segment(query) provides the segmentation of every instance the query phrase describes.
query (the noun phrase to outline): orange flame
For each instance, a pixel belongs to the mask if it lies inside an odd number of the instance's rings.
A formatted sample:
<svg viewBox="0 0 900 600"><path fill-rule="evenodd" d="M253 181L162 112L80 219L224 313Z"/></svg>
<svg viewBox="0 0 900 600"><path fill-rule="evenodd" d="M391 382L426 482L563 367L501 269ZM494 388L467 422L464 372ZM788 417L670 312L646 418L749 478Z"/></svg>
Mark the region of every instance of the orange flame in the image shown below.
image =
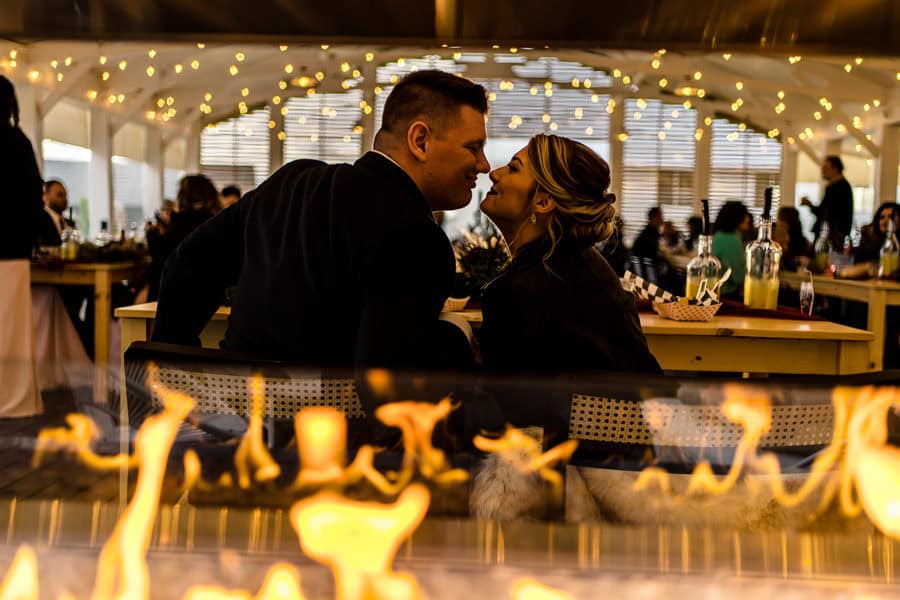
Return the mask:
<svg viewBox="0 0 900 600"><path fill-rule="evenodd" d="M304 408L295 417L295 436L297 441L301 467L294 485L300 487L338 482L345 477L345 459L347 428L346 419L342 412L332 408Z"/></svg>
<svg viewBox="0 0 900 600"><path fill-rule="evenodd" d="M432 446L432 436L436 424L447 417L454 407L450 399L446 398L435 404L409 401L386 404L376 408L375 416L385 424L399 428L402 433L404 452L403 469L397 483L398 489L403 487L411 480L416 464L423 476L442 484L456 483L468 480L468 473L461 469L450 470L444 452Z"/></svg>
<svg viewBox="0 0 900 600"><path fill-rule="evenodd" d="M302 550L309 557L330 567L335 578L338 600L362 600L366 598L415 598L419 596L415 580L410 575L392 573L391 565L401 542L413 533L424 518L430 501L429 491L422 484L413 484L404 490L393 504L352 501L332 492L323 492L295 504L290 510L290 520L298 536Z"/></svg>
<svg viewBox="0 0 900 600"><path fill-rule="evenodd" d="M887 413L894 407L900 406L900 391L893 387L875 388L870 386L862 389L836 388L833 393L834 422L831 442L816 458L806 479L799 489L792 494L785 489L778 460L773 453L756 454L759 439L771 427L771 413L767 396L740 386L726 386L726 399L723 410L727 418L743 427L744 433L737 447L733 465L723 480L716 479L707 463L700 463L694 470L685 495L675 499L682 500L699 491L721 494L730 491L747 465L766 475L774 499L781 505L788 508L797 506L821 488L818 512L823 510L837 497L840 509L845 516L855 517L863 511L884 534L900 538L900 450L888 444ZM635 490L645 489L655 481L663 493L670 493L668 474L662 469L652 467L642 471L634 485Z"/></svg>
<svg viewBox="0 0 900 600"><path fill-rule="evenodd" d="M22 545L18 549L10 567L0 586L0 600L38 600L38 571L36 558L33 549L27 545Z"/></svg>
<svg viewBox="0 0 900 600"><path fill-rule="evenodd" d="M280 467L272 458L263 441L263 416L265 403L264 396L264 379L260 376L252 376L249 381L251 398L250 417L248 428L235 454L235 464L238 477L238 483L241 488L249 488L252 474L257 481L265 482L277 478L280 473Z"/></svg>
<svg viewBox="0 0 900 600"><path fill-rule="evenodd" d="M216 586L195 586L189 589L182 600L305 600L300 583L299 575L294 567L286 563L277 563L270 568L258 594L254 597L242 590L229 590Z"/></svg>
<svg viewBox="0 0 900 600"><path fill-rule="evenodd" d="M562 476L551 468L552 464L569 460L577 447L577 440L568 440L542 453L540 444L537 440L518 429L508 426L503 436L498 439L491 439L478 435L472 440L477 449L487 452L497 454L503 461L508 463L521 473L537 473L551 485L556 496L561 498L562 490Z"/></svg>
<svg viewBox="0 0 900 600"><path fill-rule="evenodd" d="M65 420L70 428L50 428L42 430L38 436L35 452L32 461L33 467L38 467L42 461L45 453L62 450L73 452L80 461L94 469L101 470L113 470L123 468L134 468L137 464L136 459L127 455L103 456L97 454L90 448L94 441L99 438L99 432L93 421L85 415L73 413L66 416Z"/></svg>
<svg viewBox="0 0 900 600"><path fill-rule="evenodd" d="M551 588L531 578L521 578L512 584L510 591L514 600L574 600L574 596L566 592Z"/></svg>
<svg viewBox="0 0 900 600"><path fill-rule="evenodd" d="M149 577L145 559L158 507L168 454L180 425L194 407L194 401L186 395L170 390L155 382L155 370L150 370L150 388L160 396L164 407L163 411L146 419L138 432L135 442L135 454L140 465L134 495L100 554L92 600L105 600L114 598L141 600L149 597Z"/></svg>

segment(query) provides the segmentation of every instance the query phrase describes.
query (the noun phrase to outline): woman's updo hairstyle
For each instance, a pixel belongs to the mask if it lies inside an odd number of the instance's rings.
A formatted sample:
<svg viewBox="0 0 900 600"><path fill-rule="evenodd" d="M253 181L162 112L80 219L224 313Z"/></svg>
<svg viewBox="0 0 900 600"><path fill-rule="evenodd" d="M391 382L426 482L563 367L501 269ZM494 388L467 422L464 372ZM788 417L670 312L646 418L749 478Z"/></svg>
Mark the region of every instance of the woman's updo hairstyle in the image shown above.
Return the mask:
<svg viewBox="0 0 900 600"><path fill-rule="evenodd" d="M611 236L615 229L615 195L607 191L611 181L609 164L585 145L570 139L554 135L539 134L531 138L527 150L530 168L539 188L547 192L556 201L556 209L551 213L548 227L551 247L544 260L548 260L562 239L586 247L605 240Z"/></svg>

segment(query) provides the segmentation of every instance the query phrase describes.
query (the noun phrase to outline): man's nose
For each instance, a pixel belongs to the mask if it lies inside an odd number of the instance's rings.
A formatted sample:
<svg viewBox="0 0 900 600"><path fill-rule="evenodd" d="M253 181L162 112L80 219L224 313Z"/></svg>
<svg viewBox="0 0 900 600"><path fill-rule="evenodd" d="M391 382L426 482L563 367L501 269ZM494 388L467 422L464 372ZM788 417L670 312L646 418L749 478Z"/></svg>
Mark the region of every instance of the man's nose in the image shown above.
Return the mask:
<svg viewBox="0 0 900 600"><path fill-rule="evenodd" d="M488 173L490 170L490 166L483 149L479 153L476 167L478 173Z"/></svg>

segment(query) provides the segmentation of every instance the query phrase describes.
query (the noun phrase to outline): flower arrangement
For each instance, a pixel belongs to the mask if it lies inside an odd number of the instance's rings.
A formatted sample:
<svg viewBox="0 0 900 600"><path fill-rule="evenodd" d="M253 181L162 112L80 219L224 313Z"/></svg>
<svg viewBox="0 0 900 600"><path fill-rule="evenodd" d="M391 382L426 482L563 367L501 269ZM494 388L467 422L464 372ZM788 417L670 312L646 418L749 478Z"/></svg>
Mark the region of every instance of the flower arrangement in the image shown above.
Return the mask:
<svg viewBox="0 0 900 600"><path fill-rule="evenodd" d="M457 279L453 297L464 297L469 296L475 299L480 299L482 287L498 275L502 269L511 259L506 245L491 222L482 223L479 213L473 224L466 229L460 230L460 237L452 241L457 264Z"/></svg>

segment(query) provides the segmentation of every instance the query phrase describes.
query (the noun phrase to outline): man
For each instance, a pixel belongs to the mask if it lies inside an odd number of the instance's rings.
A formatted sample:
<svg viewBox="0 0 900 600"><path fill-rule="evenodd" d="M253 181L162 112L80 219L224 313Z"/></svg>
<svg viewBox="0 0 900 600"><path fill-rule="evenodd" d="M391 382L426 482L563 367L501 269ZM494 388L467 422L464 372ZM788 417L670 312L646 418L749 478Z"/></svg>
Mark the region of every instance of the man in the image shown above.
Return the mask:
<svg viewBox="0 0 900 600"><path fill-rule="evenodd" d="M62 215L68 206L67 190L63 183L58 180L47 180L44 185L44 192L43 197L45 213L41 223L39 238L39 244L46 246L61 246L61 235L63 230L73 225Z"/></svg>
<svg viewBox="0 0 900 600"><path fill-rule="evenodd" d="M239 201L241 197L241 191L238 187L231 185L233 186L227 186L222 189L221 196L221 207L224 209Z"/></svg>
<svg viewBox="0 0 900 600"><path fill-rule="evenodd" d="M648 222L633 244L631 252L633 256L652 259L654 261L660 260L660 247L661 231L664 224L662 209L658 206L654 206L648 212Z"/></svg>
<svg viewBox="0 0 900 600"><path fill-rule="evenodd" d="M453 368L471 361L466 340L456 327L437 318L454 282L455 265L450 243L432 216L433 211L458 209L470 202L477 175L490 170L484 152L487 103L484 87L438 70L413 72L396 85L385 104L382 127L375 139L374 149L351 165L329 165L313 160L297 160L283 167L257 188L196 230L182 243L165 265L152 341L199 345L198 335L221 302L226 286L237 285L223 347L262 356L321 365L382 366L400 368Z"/></svg>
<svg viewBox="0 0 900 600"><path fill-rule="evenodd" d="M854 207L852 189L849 183L843 176L844 166L839 156L827 156L822 164L821 173L827 184L822 201L818 206L813 206L808 198L804 197L800 200L802 205L810 207L817 219L813 227L813 233L817 238L823 223L828 223L831 238L839 247L843 245L844 237L850 234L852 225Z"/></svg>

